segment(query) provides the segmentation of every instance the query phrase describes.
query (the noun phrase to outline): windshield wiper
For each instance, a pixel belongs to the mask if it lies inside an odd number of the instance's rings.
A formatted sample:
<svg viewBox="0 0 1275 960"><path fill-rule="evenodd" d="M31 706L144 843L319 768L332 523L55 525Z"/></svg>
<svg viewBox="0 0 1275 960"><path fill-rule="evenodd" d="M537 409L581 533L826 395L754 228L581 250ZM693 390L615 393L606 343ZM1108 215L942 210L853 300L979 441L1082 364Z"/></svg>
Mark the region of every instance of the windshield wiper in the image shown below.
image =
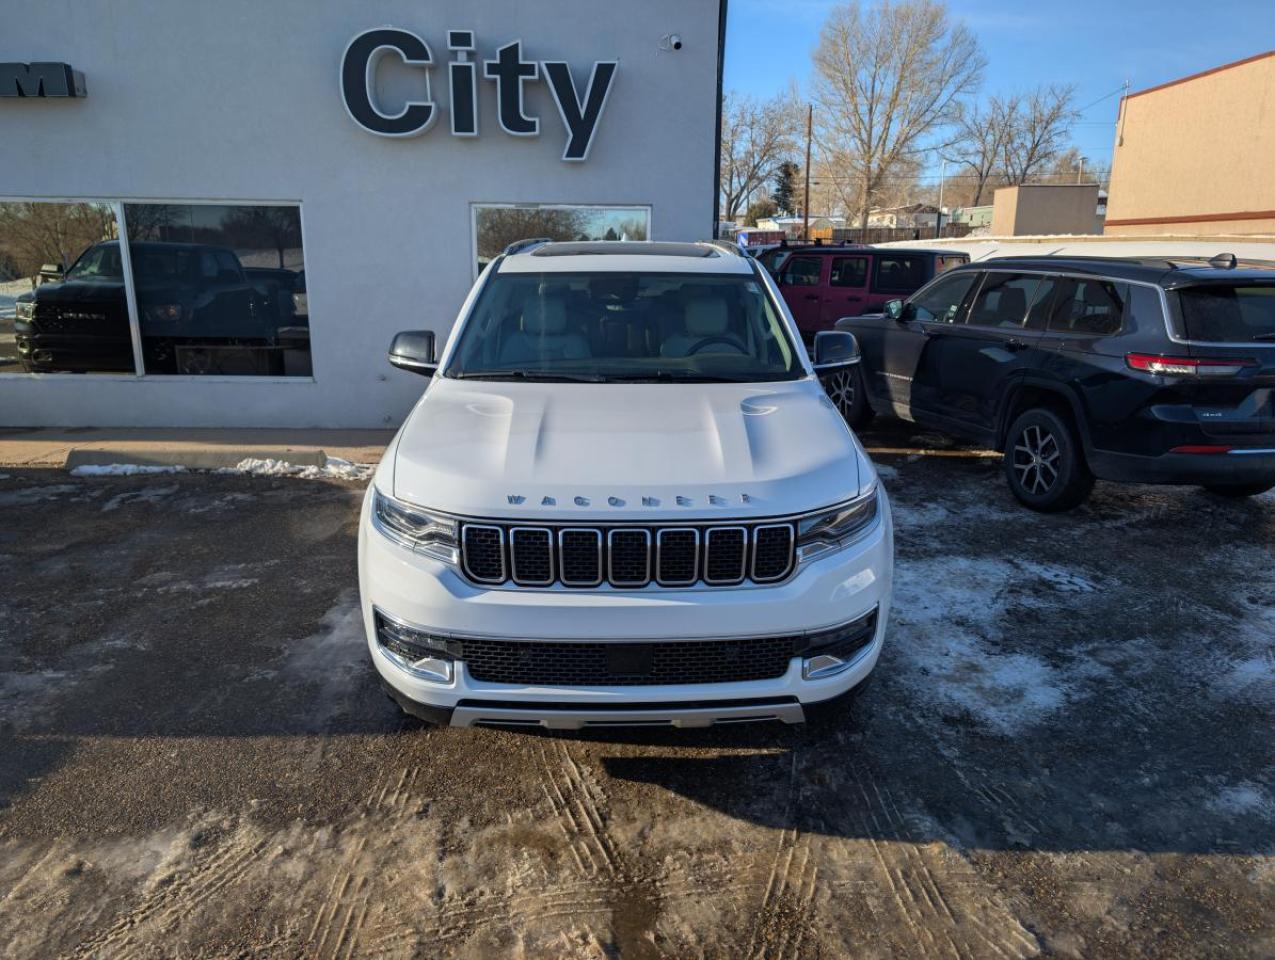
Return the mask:
<svg viewBox="0 0 1275 960"><path fill-rule="evenodd" d="M666 382L689 383L741 383L758 382L758 378L752 377L735 377L696 373L678 374L668 370L661 369L642 374L614 376L607 378L609 382L640 383Z"/></svg>
<svg viewBox="0 0 1275 960"><path fill-rule="evenodd" d="M465 380L469 379L498 381L505 380L528 380L548 382L580 382L599 383L606 382L606 378L597 375L531 370L480 370L476 371L463 371L452 375L453 379Z"/></svg>

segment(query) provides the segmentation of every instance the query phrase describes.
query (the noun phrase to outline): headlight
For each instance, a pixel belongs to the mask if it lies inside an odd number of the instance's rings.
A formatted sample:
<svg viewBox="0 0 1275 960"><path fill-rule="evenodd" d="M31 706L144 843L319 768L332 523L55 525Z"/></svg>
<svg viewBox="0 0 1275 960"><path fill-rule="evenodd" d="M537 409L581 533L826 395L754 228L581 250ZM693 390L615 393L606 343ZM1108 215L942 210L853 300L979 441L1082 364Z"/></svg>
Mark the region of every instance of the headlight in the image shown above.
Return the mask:
<svg viewBox="0 0 1275 960"><path fill-rule="evenodd" d="M806 517L797 522L797 555L799 560L809 560L841 547L868 528L876 519L879 507L878 491L875 485L867 494L827 512Z"/></svg>
<svg viewBox="0 0 1275 960"><path fill-rule="evenodd" d="M183 314L183 310L180 304L154 304L146 307L144 311L148 319L161 322L170 322L180 320Z"/></svg>
<svg viewBox="0 0 1275 960"><path fill-rule="evenodd" d="M413 550L453 564L459 561L458 525L455 520L391 498L373 487L372 523L386 537Z"/></svg>
<svg viewBox="0 0 1275 960"><path fill-rule="evenodd" d="M16 304L16 311L15 315L17 319L24 320L28 320L32 319L34 312L34 301L18 301Z"/></svg>

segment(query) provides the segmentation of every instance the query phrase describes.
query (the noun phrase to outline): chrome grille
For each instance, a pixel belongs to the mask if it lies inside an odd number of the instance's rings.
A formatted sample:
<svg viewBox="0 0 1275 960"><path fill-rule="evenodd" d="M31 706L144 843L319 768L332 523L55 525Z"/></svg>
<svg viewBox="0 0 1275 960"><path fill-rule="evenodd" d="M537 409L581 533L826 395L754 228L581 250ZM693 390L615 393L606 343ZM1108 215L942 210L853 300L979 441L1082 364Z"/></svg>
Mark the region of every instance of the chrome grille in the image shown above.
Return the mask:
<svg viewBox="0 0 1275 960"><path fill-rule="evenodd" d="M596 586L601 584L603 579L602 564L602 534L600 530L589 528L567 528L559 532L560 579L565 586Z"/></svg>
<svg viewBox="0 0 1275 960"><path fill-rule="evenodd" d="M552 533L544 528L513 527L509 531L509 544L511 576L515 583L531 586L548 586L556 580L554 566L552 544L553 540Z"/></svg>
<svg viewBox="0 0 1275 960"><path fill-rule="evenodd" d="M462 550L465 571L471 579L484 583L502 583L506 578L506 570L504 558L504 547L505 531L500 527L487 525L469 524L464 527Z"/></svg>
<svg viewBox="0 0 1275 960"><path fill-rule="evenodd" d="M701 583L711 586L737 585L745 582L772 583L785 579L794 566L794 526L788 522L749 525L653 526L544 527L488 523L464 523L462 529L462 569L470 579L489 586L508 582L527 587L565 586L575 588L597 587L605 583L617 588L643 588L653 583L665 587L686 587Z"/></svg>

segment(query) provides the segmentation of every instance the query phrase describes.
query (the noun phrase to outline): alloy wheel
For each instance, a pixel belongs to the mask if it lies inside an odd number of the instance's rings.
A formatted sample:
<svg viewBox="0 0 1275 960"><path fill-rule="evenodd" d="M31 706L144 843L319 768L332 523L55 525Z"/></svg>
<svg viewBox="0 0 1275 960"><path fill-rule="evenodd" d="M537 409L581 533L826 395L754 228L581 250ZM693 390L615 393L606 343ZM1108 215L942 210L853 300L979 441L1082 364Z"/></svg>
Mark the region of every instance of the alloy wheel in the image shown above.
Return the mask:
<svg viewBox="0 0 1275 960"><path fill-rule="evenodd" d="M823 384L825 391L843 417L849 420L855 399L855 386L851 370L844 370L832 374L823 379Z"/></svg>
<svg viewBox="0 0 1275 960"><path fill-rule="evenodd" d="M1034 424L1023 430L1014 446L1013 459L1013 468L1024 491L1034 495L1047 493L1058 480L1061 450L1053 432Z"/></svg>

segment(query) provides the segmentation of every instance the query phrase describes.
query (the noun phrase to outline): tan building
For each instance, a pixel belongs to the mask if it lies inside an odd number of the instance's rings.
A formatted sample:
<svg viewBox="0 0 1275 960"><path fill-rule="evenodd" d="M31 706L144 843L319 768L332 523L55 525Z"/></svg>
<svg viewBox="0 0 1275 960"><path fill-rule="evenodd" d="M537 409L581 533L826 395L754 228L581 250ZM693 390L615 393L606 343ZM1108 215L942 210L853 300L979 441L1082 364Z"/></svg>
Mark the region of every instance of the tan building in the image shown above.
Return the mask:
<svg viewBox="0 0 1275 960"><path fill-rule="evenodd" d="M990 233L997 236L1076 234L1089 234L1102 232L1097 215L1100 187L1095 183L1084 184L1029 184L999 188L995 190Z"/></svg>
<svg viewBox="0 0 1275 960"><path fill-rule="evenodd" d="M1105 232L1109 235L1144 236L1160 234L1275 234L1275 50L1129 95L1123 99L1117 128Z"/></svg>

